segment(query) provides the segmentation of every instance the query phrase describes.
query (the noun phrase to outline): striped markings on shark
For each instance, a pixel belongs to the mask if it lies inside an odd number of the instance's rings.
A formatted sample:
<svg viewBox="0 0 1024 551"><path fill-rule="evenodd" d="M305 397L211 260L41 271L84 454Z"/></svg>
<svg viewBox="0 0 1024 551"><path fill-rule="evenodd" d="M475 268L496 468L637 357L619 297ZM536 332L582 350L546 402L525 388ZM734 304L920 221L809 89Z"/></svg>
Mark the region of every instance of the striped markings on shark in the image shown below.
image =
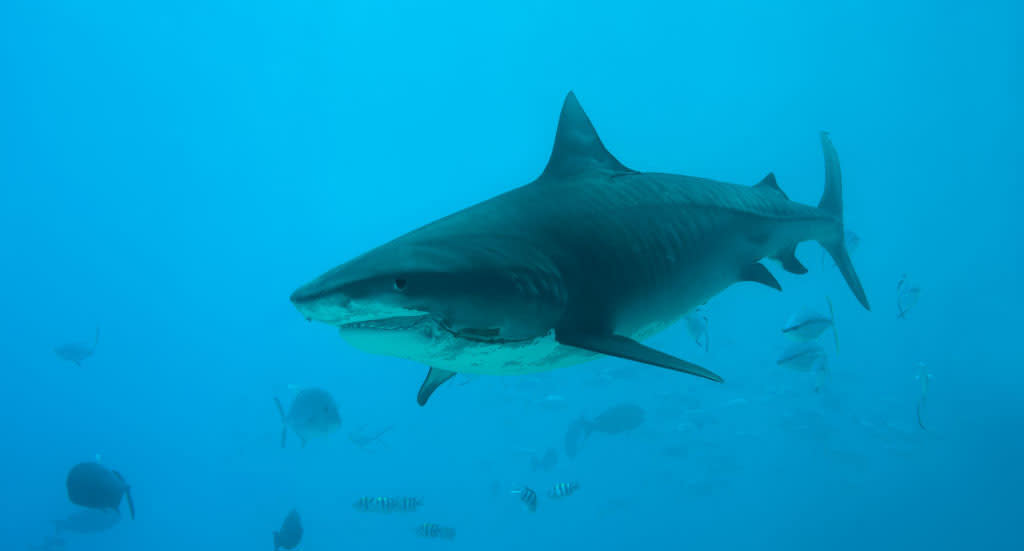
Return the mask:
<svg viewBox="0 0 1024 551"><path fill-rule="evenodd" d="M304 317L338 327L341 337L363 351L414 360L431 366L416 398L420 405L456 373L515 374L539 372L581 363L605 354L722 382L715 372L640 343L737 282L750 281L781 290L781 285L760 261L775 258L791 274L808 272L794 254L797 243L816 240L831 256L858 301L869 310L867 297L851 262L844 237L841 174L838 156L827 133L820 136L825 162L825 189L817 207L791 202L771 174L751 187L686 176L639 172L626 167L607 151L573 93L569 93L563 105L550 158L542 174L533 182L423 226L336 267L296 290L290 299Z"/></svg>

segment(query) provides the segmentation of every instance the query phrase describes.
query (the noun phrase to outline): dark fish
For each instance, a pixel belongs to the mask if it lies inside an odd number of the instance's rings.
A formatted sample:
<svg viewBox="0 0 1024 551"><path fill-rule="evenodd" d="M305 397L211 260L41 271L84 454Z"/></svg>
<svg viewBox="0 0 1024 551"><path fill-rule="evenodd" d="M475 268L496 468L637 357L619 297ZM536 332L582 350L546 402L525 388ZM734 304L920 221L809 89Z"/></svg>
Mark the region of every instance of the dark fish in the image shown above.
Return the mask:
<svg viewBox="0 0 1024 551"><path fill-rule="evenodd" d="M298 546L301 541L303 534L303 529L300 518L296 510L292 509L285 518L279 531L273 532L274 551L277 551L282 548L288 550L293 549Z"/></svg>
<svg viewBox="0 0 1024 551"><path fill-rule="evenodd" d="M580 488L579 484L575 482L568 483L561 483L555 484L553 488L549 492L549 496L553 498L562 498L570 496Z"/></svg>
<svg viewBox="0 0 1024 551"><path fill-rule="evenodd" d="M814 367L824 368L827 364L827 356L823 348L818 344L814 342L805 342L803 343L797 343L788 347L779 358L776 363L781 366L800 371L809 371Z"/></svg>
<svg viewBox="0 0 1024 551"><path fill-rule="evenodd" d="M297 392L287 413L279 399L275 397L274 399L283 423L281 439L281 448L285 447L287 432L289 427L297 434L303 447L308 440L319 437L324 438L341 426L341 420L337 406L332 396L325 390L317 388L307 388Z"/></svg>
<svg viewBox="0 0 1024 551"><path fill-rule="evenodd" d="M521 501L529 512L536 512L537 508L537 495L535 491L528 487L524 487L512 491L513 494L518 494Z"/></svg>
<svg viewBox="0 0 1024 551"><path fill-rule="evenodd" d="M898 313L897 317L901 319L906 319L906 314L915 307L919 300L921 290L918 285L909 281L907 275L903 274L897 285L897 303Z"/></svg>
<svg viewBox="0 0 1024 551"><path fill-rule="evenodd" d="M95 462L84 462L75 466L69 471L66 482L69 499L73 504L93 509L119 511L120 502L124 496L129 506L130 515L133 520L135 513L129 486L117 471L110 470Z"/></svg>
<svg viewBox="0 0 1024 551"><path fill-rule="evenodd" d="M687 329L695 341L697 345L705 349L706 353L709 349L709 319L707 311L704 307L698 307L685 316L685 320Z"/></svg>
<svg viewBox="0 0 1024 551"><path fill-rule="evenodd" d="M59 346L54 349L55 354L60 358L71 362L80 367L82 362L93 354L98 343L99 335L99 328L97 327L93 343L91 345L82 343L70 343Z"/></svg>
<svg viewBox="0 0 1024 551"><path fill-rule="evenodd" d="M455 538L456 532L454 528L444 526L434 523L427 522L421 524L417 527L416 532L419 537L428 538L450 540Z"/></svg>
<svg viewBox="0 0 1024 551"><path fill-rule="evenodd" d="M373 497L365 496L356 500L353 504L353 509L363 512L377 512L381 513L404 512L416 512L417 508L423 505L423 501L415 497Z"/></svg>
<svg viewBox="0 0 1024 551"><path fill-rule="evenodd" d="M120 520L120 515L113 511L96 509L84 509L70 514L67 518L54 521L56 531L58 535L65 532L88 534L100 533L108 530L117 524Z"/></svg>
<svg viewBox="0 0 1024 551"><path fill-rule="evenodd" d="M613 435L620 434L631 431L643 424L645 416L644 410L638 406L631 404L620 404L607 409L592 420L581 418L569 426L564 439L567 456L571 458L575 457L582 443L594 432L598 432Z"/></svg>

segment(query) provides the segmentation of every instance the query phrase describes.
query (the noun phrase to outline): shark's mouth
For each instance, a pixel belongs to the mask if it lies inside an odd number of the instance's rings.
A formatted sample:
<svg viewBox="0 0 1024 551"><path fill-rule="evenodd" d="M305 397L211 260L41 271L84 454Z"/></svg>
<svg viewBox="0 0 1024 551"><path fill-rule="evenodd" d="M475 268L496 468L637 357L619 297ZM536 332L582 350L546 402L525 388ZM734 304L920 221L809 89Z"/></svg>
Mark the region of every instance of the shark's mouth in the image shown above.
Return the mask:
<svg viewBox="0 0 1024 551"><path fill-rule="evenodd" d="M520 343L533 340L533 338L523 338L513 339L502 337L500 328L467 328L455 329L448 321L429 314L417 315L397 316L365 320L343 324L338 327L342 331L371 331L392 332L432 330L446 333L452 337L476 342L493 344Z"/></svg>

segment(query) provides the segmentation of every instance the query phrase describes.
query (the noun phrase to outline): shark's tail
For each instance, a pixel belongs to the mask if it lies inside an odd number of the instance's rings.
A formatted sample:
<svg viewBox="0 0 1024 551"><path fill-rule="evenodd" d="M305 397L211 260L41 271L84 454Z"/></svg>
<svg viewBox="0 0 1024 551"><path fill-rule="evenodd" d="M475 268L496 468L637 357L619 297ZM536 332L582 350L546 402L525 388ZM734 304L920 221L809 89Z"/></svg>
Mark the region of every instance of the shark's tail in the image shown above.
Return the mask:
<svg viewBox="0 0 1024 551"><path fill-rule="evenodd" d="M843 217L842 186L840 166L838 156L827 132L821 132L821 139L825 160L825 188L818 207L835 217L838 221L839 226L835 232L831 232L829 240L819 242L832 257L851 290L859 301L866 309L870 310L870 306L862 285L851 261L844 238Z"/></svg>

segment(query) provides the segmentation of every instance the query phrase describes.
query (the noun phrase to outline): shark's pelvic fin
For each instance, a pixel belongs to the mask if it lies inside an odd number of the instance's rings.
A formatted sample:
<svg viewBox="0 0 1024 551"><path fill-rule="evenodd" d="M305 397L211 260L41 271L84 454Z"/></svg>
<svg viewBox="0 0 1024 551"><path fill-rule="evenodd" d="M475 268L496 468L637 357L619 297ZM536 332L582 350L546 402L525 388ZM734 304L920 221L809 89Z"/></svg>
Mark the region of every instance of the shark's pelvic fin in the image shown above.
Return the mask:
<svg viewBox="0 0 1024 551"><path fill-rule="evenodd" d="M862 285L850 259L845 240L843 223L842 179L838 155L831 141L827 132L821 132L821 140L825 161L825 188L818 207L835 217L839 223L839 227L830 241L818 241L832 257L851 290L865 309L870 310L870 306Z"/></svg>
<svg viewBox="0 0 1024 551"><path fill-rule="evenodd" d="M451 371L435 368L430 368L425 379L420 388L417 395L417 401L420 406L424 406L437 388L445 382L454 377L456 373Z"/></svg>
<svg viewBox="0 0 1024 551"><path fill-rule="evenodd" d="M739 281L746 281L760 283L780 291L782 290L781 286L776 279L763 264L756 262L745 267L742 271L740 275Z"/></svg>
<svg viewBox="0 0 1024 551"><path fill-rule="evenodd" d="M562 178L590 170L600 170L618 172L632 172L611 155L605 148L591 122L583 110L573 92L569 92L564 102L559 120L552 152L542 177Z"/></svg>
<svg viewBox="0 0 1024 551"><path fill-rule="evenodd" d="M702 367L646 346L636 341L623 336L615 335L592 335L558 331L555 339L561 344L621 358L635 361L694 375L718 382L723 382L722 378L716 374Z"/></svg>
<svg viewBox="0 0 1024 551"><path fill-rule="evenodd" d="M796 257L795 253L796 249L796 245L780 251L774 258L780 262L786 271L795 274L804 274L808 272L808 270Z"/></svg>
<svg viewBox="0 0 1024 551"><path fill-rule="evenodd" d="M759 183L754 186L756 188L764 188L773 190L778 193L782 195L782 197L788 199L788 197L779 186L773 173L768 173Z"/></svg>

